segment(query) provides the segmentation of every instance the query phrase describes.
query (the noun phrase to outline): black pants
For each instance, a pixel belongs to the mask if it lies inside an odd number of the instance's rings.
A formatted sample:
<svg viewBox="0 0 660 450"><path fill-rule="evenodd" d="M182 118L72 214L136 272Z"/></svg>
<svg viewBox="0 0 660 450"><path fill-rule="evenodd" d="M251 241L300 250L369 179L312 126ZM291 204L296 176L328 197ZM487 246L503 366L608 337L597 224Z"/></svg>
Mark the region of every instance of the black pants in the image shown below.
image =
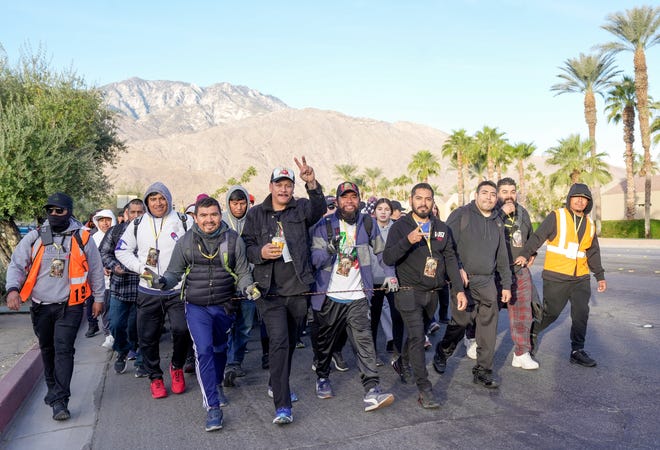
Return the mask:
<svg viewBox="0 0 660 450"><path fill-rule="evenodd" d="M533 326L533 332L538 333L546 328L558 318L570 299L571 305L571 318L572 322L570 336L572 350L580 350L584 348L589 312L589 302L591 294L590 279L588 277L581 279L577 279L573 281L555 281L543 280L543 315L540 324Z"/></svg>
<svg viewBox="0 0 660 450"><path fill-rule="evenodd" d="M361 379L365 392L379 384L379 378L376 363L376 356L370 326L368 300L364 298L345 303L336 302L326 297L321 310L316 314L319 322L318 347L318 363L316 371L318 378L329 378L332 353L336 345L336 339L340 337L342 333L346 333L355 352Z"/></svg>
<svg viewBox="0 0 660 450"><path fill-rule="evenodd" d="M403 321L399 312L395 305L393 293L385 293L385 291L379 290L374 290L371 300L371 324L372 336L375 348L377 348L377 336L384 299L386 298L389 304L392 322L392 333L395 351L400 354L402 350L403 336Z"/></svg>
<svg viewBox="0 0 660 450"><path fill-rule="evenodd" d="M499 311L498 307L497 290L493 276L472 275L470 279L469 288L465 290L469 305L465 311L458 311L456 295L451 295L451 307L452 317L441 343L441 348L453 350L463 337L467 326L476 324L477 365L487 369L492 369L495 349Z"/></svg>
<svg viewBox="0 0 660 450"><path fill-rule="evenodd" d="M166 313L169 317L173 344L173 349L171 362L174 367L183 368L191 339L185 317L184 304L180 299L179 293L164 296L146 294L139 292L137 299L137 326L140 350L143 360L143 365L151 380L163 377L163 372L160 366L159 344Z"/></svg>
<svg viewBox="0 0 660 450"><path fill-rule="evenodd" d="M426 367L425 351L424 347L425 335L424 315L432 317L438 305L438 299L437 292L431 291L399 290L395 295L395 304L400 313L408 333L407 339L403 346L403 354L404 358L408 359L413 370L418 390L423 391L427 391L431 389L432 385L428 378L428 373Z"/></svg>
<svg viewBox="0 0 660 450"><path fill-rule="evenodd" d="M313 353L314 360L318 362L319 358L318 339L320 325L319 324L318 311L312 310L313 315L313 319L310 325L310 340L312 345ZM335 340L335 344L333 346L332 353L341 352L345 345L348 339L348 336L345 330L342 330Z"/></svg>
<svg viewBox="0 0 660 450"><path fill-rule="evenodd" d="M291 362L299 331L304 325L307 313L307 296L269 296L268 299L261 298L256 302L269 338L269 361L270 383L273 393L273 400L276 409L284 407L291 408L289 379L291 368Z"/></svg>
<svg viewBox="0 0 660 450"><path fill-rule="evenodd" d="M45 403L51 406L59 401L68 402L71 394L70 387L74 364L74 355L75 351L74 344L83 315L84 304L69 306L65 303L59 304L39 304L33 303L30 310L33 329L38 339L43 363L45 380L47 387L47 393L44 399Z"/></svg>

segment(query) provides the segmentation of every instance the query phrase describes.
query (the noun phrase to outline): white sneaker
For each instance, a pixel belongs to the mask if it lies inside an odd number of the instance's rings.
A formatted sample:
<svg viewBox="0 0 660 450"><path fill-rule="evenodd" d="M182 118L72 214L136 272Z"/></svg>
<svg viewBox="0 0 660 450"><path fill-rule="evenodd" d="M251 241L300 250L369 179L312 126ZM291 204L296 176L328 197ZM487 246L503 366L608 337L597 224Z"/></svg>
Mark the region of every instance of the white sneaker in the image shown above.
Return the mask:
<svg viewBox="0 0 660 450"><path fill-rule="evenodd" d="M107 335L104 341L101 345L103 347L107 349L112 350L114 342L114 339L112 335Z"/></svg>
<svg viewBox="0 0 660 450"><path fill-rule="evenodd" d="M475 360L477 359L477 346L476 339L470 339L466 337L463 339L468 358Z"/></svg>
<svg viewBox="0 0 660 450"><path fill-rule="evenodd" d="M527 370L533 370L539 368L539 363L533 359L528 352L518 356L514 353L512 361L512 366L517 368L521 368Z"/></svg>

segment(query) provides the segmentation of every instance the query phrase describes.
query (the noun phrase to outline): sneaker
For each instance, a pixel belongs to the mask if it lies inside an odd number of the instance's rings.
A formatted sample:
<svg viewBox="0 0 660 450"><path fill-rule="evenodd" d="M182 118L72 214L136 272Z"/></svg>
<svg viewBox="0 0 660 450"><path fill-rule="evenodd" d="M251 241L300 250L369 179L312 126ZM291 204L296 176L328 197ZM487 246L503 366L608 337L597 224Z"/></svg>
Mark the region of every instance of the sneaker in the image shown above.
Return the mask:
<svg viewBox="0 0 660 450"><path fill-rule="evenodd" d="M313 372L316 372L316 370L318 366L318 361L317 359L313 359L313 360L311 368Z"/></svg>
<svg viewBox="0 0 660 450"><path fill-rule="evenodd" d="M156 399L164 398L168 395L162 378L158 378L151 381L151 393L153 398Z"/></svg>
<svg viewBox="0 0 660 450"><path fill-rule="evenodd" d="M127 355L127 360L131 361L132 360L136 360L137 356L137 352L133 350L130 350Z"/></svg>
<svg viewBox="0 0 660 450"><path fill-rule="evenodd" d="M175 368L171 365L170 367L171 385L172 392L176 394L180 394L184 392L186 388L185 380L184 376L184 372L182 368Z"/></svg>
<svg viewBox="0 0 660 450"><path fill-rule="evenodd" d="M412 370L408 362L404 360L401 356L396 357L398 358L393 358L390 363L394 371L399 375L400 379L403 384L407 384L412 381Z"/></svg>
<svg viewBox="0 0 660 450"><path fill-rule="evenodd" d="M341 352L334 352L332 356L332 362L334 365L335 369L341 372L344 372L349 370L348 366L344 360L342 355Z"/></svg>
<svg viewBox="0 0 660 450"><path fill-rule="evenodd" d="M269 354L264 354L262 355L261 366L263 370L268 370L269 368Z"/></svg>
<svg viewBox="0 0 660 450"><path fill-rule="evenodd" d="M317 397L321 399L325 399L332 398L334 395L331 385L330 380L326 378L319 378L316 382L316 393Z"/></svg>
<svg viewBox="0 0 660 450"><path fill-rule="evenodd" d="M224 407L229 405L229 401L227 397L225 396L222 384L217 384L216 388L218 395L219 401L219 405L220 407Z"/></svg>
<svg viewBox="0 0 660 450"><path fill-rule="evenodd" d="M380 358L376 357L376 366L378 367L380 367L384 366L384 363Z"/></svg>
<svg viewBox="0 0 660 450"><path fill-rule="evenodd" d="M205 427L205 431L209 432L217 430L222 429L223 423L223 414L221 408L210 408L207 413L207 417Z"/></svg>
<svg viewBox="0 0 660 450"><path fill-rule="evenodd" d="M225 370L223 383L224 387L236 387L237 385L236 380L235 382L236 377L236 373L233 368L234 367L229 367Z"/></svg>
<svg viewBox="0 0 660 450"><path fill-rule="evenodd" d="M389 393L382 393L378 385L369 390L365 395L363 400L365 408L364 409L366 412L375 410L384 407L388 406L392 404L394 400L393 394Z"/></svg>
<svg viewBox="0 0 660 450"><path fill-rule="evenodd" d="M427 409L437 409L441 406L435 399L435 397L432 391L428 390L429 391L419 391L418 402L422 408Z"/></svg>
<svg viewBox="0 0 660 450"><path fill-rule="evenodd" d="M533 370L539 368L539 363L530 356L529 352L525 352L523 355L518 356L514 353L512 361L512 366L517 368L521 368L527 370Z"/></svg>
<svg viewBox="0 0 660 450"><path fill-rule="evenodd" d="M71 417L69 410L68 410L66 401L62 400L57 402L52 406L53 414L52 416L54 420L60 421L67 420Z"/></svg>
<svg viewBox="0 0 660 450"><path fill-rule="evenodd" d="M231 369L234 371L235 375L235 377L245 377L247 374L245 370L243 369L242 369L241 365L230 365Z"/></svg>
<svg viewBox="0 0 660 450"><path fill-rule="evenodd" d="M114 369L117 374L122 374L126 371L127 365L127 363L126 354L118 354L115 361L114 365Z"/></svg>
<svg viewBox="0 0 660 450"><path fill-rule="evenodd" d="M465 337L463 341L466 349L466 353L468 357L469 358L475 360L477 359L477 346L476 339L470 339L466 337Z"/></svg>
<svg viewBox="0 0 660 450"><path fill-rule="evenodd" d="M432 346L432 344L428 336L426 335L425 334L424 350L429 350Z"/></svg>
<svg viewBox="0 0 660 450"><path fill-rule="evenodd" d="M295 347L297 349L304 349L306 347L304 343L300 340L298 340Z"/></svg>
<svg viewBox="0 0 660 450"><path fill-rule="evenodd" d="M290 393L290 400L293 404L293 402L297 402L299 400L296 393L295 392L291 390ZM274 396L273 391L271 386L268 386L267 395L271 398L275 397Z"/></svg>
<svg viewBox="0 0 660 450"><path fill-rule="evenodd" d="M87 332L85 333L85 337L90 338L94 336L100 331L97 323L92 325L89 325Z"/></svg>
<svg viewBox="0 0 660 450"><path fill-rule="evenodd" d="M112 350L114 343L114 339L112 335L107 335L105 338L104 342L100 345L103 347L109 350Z"/></svg>
<svg viewBox="0 0 660 450"><path fill-rule="evenodd" d="M583 349L579 349L581 350L576 350L571 352L570 359L571 363L580 365L586 367L594 367L597 365L596 361L589 356Z"/></svg>
<svg viewBox="0 0 660 450"><path fill-rule="evenodd" d="M446 371L447 358L445 352L438 343L433 359L433 365L434 369L437 373L442 374Z"/></svg>
<svg viewBox="0 0 660 450"><path fill-rule="evenodd" d="M143 378L148 376L148 374L146 370L143 365L136 365L135 368L134 376L137 378Z"/></svg>
<svg viewBox="0 0 660 450"><path fill-rule="evenodd" d="M499 382L495 381L492 374L492 370L484 368L480 366L476 366L472 369L473 377L473 381L475 384L479 384L489 389L495 389L499 387Z"/></svg>
<svg viewBox="0 0 660 450"><path fill-rule="evenodd" d="M190 374L195 373L195 357L193 356L188 356L185 361L183 371L184 369L184 373L186 373Z"/></svg>
<svg viewBox="0 0 660 450"><path fill-rule="evenodd" d="M434 321L429 325L428 331L427 329L427 334L432 335L440 329L440 325L438 322Z"/></svg>
<svg viewBox="0 0 660 450"><path fill-rule="evenodd" d="M272 423L280 425L289 424L293 422L292 412L290 408L283 407L276 410L276 415Z"/></svg>

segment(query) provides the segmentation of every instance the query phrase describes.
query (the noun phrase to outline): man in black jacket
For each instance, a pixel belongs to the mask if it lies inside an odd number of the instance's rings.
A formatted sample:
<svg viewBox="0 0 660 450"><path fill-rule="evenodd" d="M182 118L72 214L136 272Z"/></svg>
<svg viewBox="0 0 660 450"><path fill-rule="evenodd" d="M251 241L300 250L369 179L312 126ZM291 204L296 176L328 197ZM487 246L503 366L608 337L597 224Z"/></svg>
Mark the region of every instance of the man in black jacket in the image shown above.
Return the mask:
<svg viewBox="0 0 660 450"><path fill-rule="evenodd" d="M419 393L419 403L423 408L432 409L440 407L434 397L426 368L424 345L424 314L432 318L438 305L437 291L445 286L447 277L451 282L457 309L465 309L467 305L451 234L446 224L431 214L434 200L433 188L426 183L419 183L412 188L410 201L412 213L402 217L394 223L389 231L383 257L384 264L395 266L401 289L395 295L395 304L401 315L408 332L408 339L403 352L407 354L413 369Z"/></svg>
<svg viewBox="0 0 660 450"><path fill-rule="evenodd" d="M294 198L295 177L292 170L284 168L276 168L272 173L269 186L270 195L261 204L249 209L242 236L245 241L248 259L254 266L253 277L265 295L256 304L265 324L270 341L269 348L270 391L272 391L276 413L273 424L287 424L293 421L291 410L292 394L289 384L292 357L299 331L304 324L308 307L308 293L314 279L310 256L310 245L309 230L326 212L326 201L320 184L316 181L314 171L302 156L302 162L294 158L310 199Z"/></svg>

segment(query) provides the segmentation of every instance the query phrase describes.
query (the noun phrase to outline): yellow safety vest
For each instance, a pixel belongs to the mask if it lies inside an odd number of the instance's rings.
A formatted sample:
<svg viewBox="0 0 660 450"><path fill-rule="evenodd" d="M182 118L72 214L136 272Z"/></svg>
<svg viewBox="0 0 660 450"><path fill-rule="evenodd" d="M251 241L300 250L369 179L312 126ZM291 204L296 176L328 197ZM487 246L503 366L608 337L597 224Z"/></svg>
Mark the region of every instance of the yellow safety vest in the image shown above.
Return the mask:
<svg viewBox="0 0 660 450"><path fill-rule="evenodd" d="M555 210L557 232L555 238L547 243L546 255L543 269L571 276L581 276L588 275L590 271L587 263L586 250L591 247L595 231L595 227L593 222L589 216L584 216L586 223L586 227L584 235L581 241L578 241L576 225L573 219L573 215L566 207Z"/></svg>

